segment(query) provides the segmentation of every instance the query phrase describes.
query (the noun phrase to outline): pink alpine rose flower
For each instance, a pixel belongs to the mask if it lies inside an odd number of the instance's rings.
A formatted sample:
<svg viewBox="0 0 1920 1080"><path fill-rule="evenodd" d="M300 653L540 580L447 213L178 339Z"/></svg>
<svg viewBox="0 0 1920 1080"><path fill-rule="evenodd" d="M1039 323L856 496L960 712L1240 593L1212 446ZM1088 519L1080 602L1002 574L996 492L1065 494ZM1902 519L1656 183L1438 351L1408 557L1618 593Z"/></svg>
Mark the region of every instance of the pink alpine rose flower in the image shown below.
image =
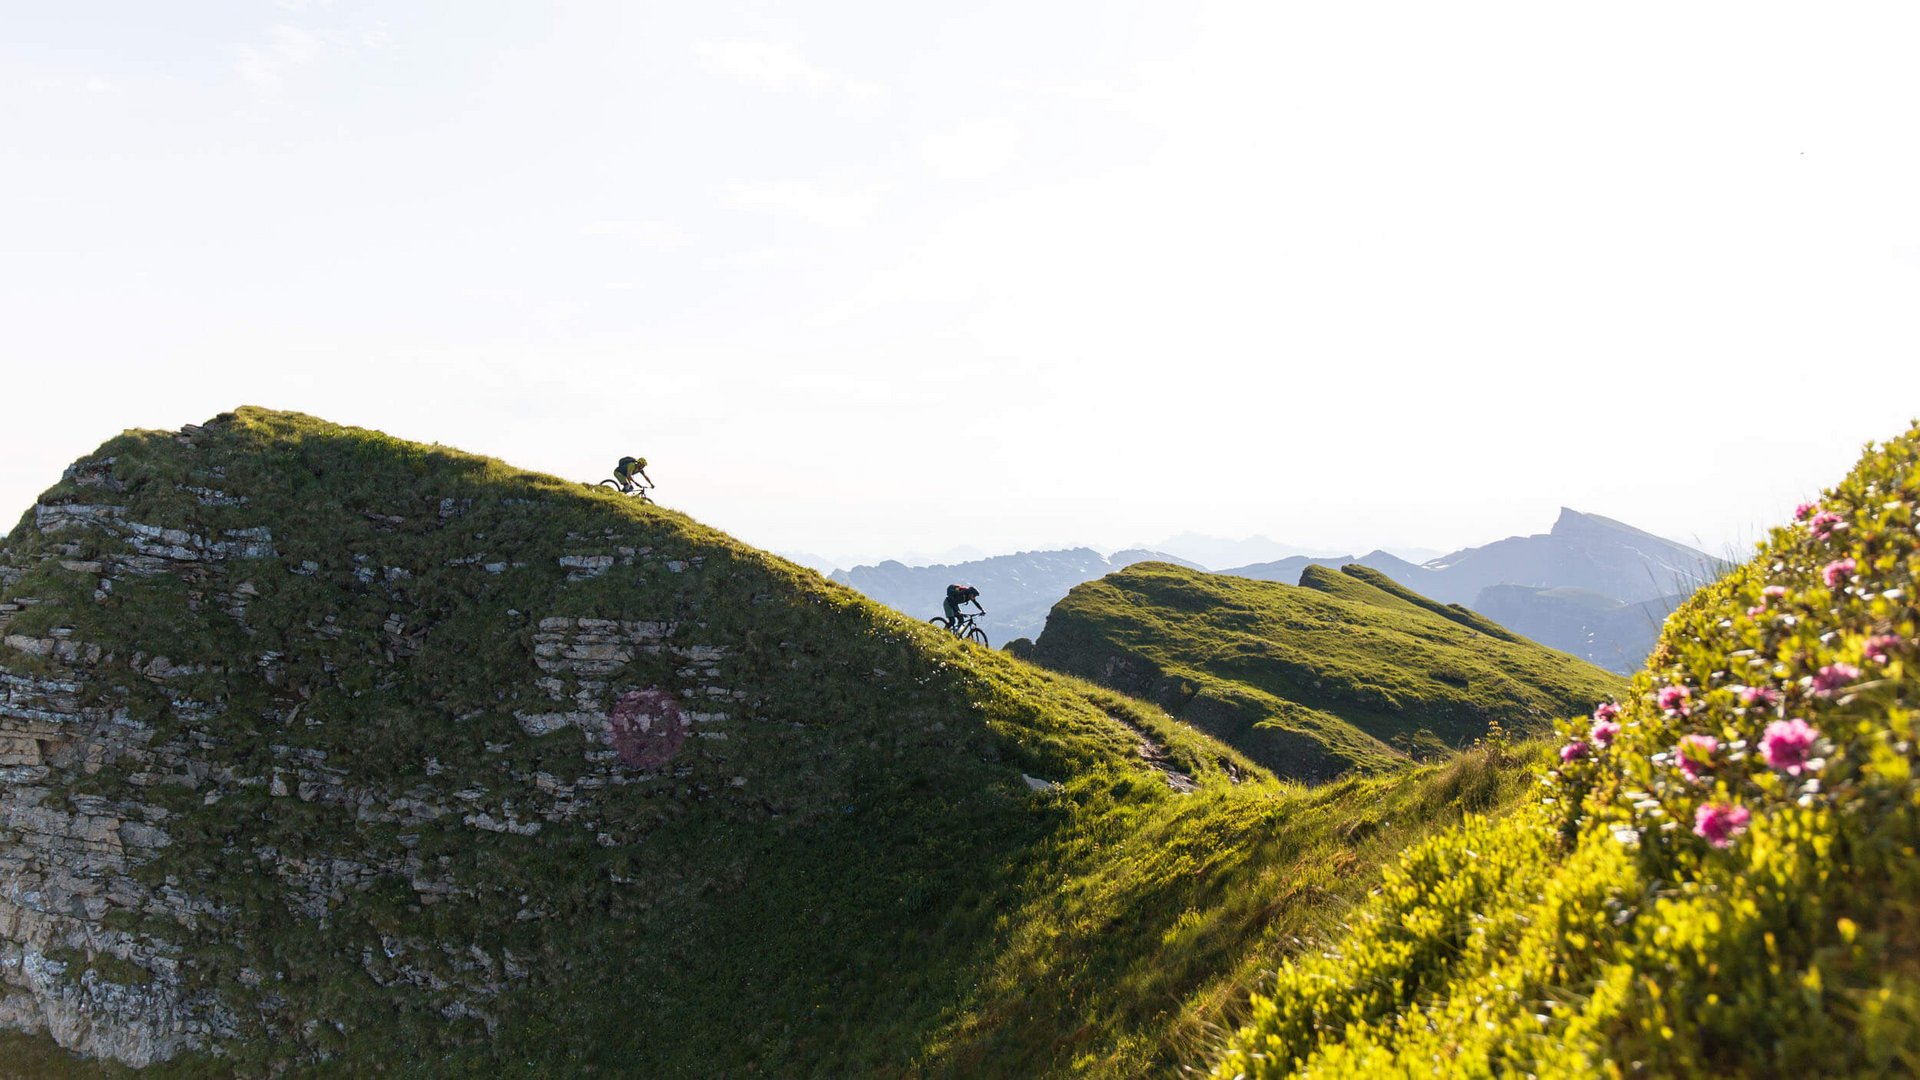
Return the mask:
<svg viewBox="0 0 1920 1080"><path fill-rule="evenodd" d="M1710 777L1713 766L1712 757L1718 750L1718 742L1714 737L1701 734L1691 734L1683 737L1675 747L1674 755L1679 769L1689 782L1697 784L1704 783Z"/></svg>
<svg viewBox="0 0 1920 1080"><path fill-rule="evenodd" d="M1863 651L1865 658L1870 662L1883 665L1889 663L1893 652L1901 646L1901 638L1891 634L1875 635L1867 641Z"/></svg>
<svg viewBox="0 0 1920 1080"><path fill-rule="evenodd" d="M1594 745L1602 749L1609 748L1621 731L1621 725L1611 720L1598 720L1592 725L1590 736Z"/></svg>
<svg viewBox="0 0 1920 1080"><path fill-rule="evenodd" d="M1684 685L1675 684L1663 687L1657 693L1656 702L1662 710L1672 715L1683 716L1688 715L1689 709L1688 703L1691 695L1690 689Z"/></svg>
<svg viewBox="0 0 1920 1080"><path fill-rule="evenodd" d="M1588 745L1582 740L1573 740L1561 748L1560 757L1563 762L1570 762L1585 756L1588 751Z"/></svg>
<svg viewBox="0 0 1920 1080"><path fill-rule="evenodd" d="M1811 749L1819 737L1819 732L1802 719L1771 722L1766 728L1760 744L1761 753L1768 766L1798 777L1806 767Z"/></svg>
<svg viewBox="0 0 1920 1080"><path fill-rule="evenodd" d="M1811 502L1802 502L1796 506L1794 513L1795 520L1805 520L1818 509L1818 504Z"/></svg>
<svg viewBox="0 0 1920 1080"><path fill-rule="evenodd" d="M1858 568L1855 560L1851 558L1843 558L1827 564L1822 571L1823 580L1829 588L1837 587L1852 577Z"/></svg>
<svg viewBox="0 0 1920 1080"><path fill-rule="evenodd" d="M1747 617L1756 619L1763 616L1767 613L1768 609L1765 604L1760 604L1749 607L1746 611Z"/></svg>
<svg viewBox="0 0 1920 1080"><path fill-rule="evenodd" d="M1699 807L1696 812L1693 833L1707 840L1713 847L1723 849L1731 846L1735 838L1746 831L1751 816L1749 811L1743 806L1715 803L1708 803Z"/></svg>
<svg viewBox="0 0 1920 1080"><path fill-rule="evenodd" d="M1822 511L1814 516L1808 523L1809 530L1816 538L1825 539L1840 529L1844 527L1845 520L1840 514L1829 511Z"/></svg>
<svg viewBox="0 0 1920 1080"><path fill-rule="evenodd" d="M1830 696L1858 679L1860 675L1859 669L1849 664L1839 662L1821 667L1810 679L1810 685L1814 692L1821 696Z"/></svg>
<svg viewBox="0 0 1920 1080"><path fill-rule="evenodd" d="M1620 712L1620 708L1616 702L1605 702L1598 705L1592 715L1595 722L1605 722L1614 720Z"/></svg>
<svg viewBox="0 0 1920 1080"><path fill-rule="evenodd" d="M1737 696L1742 706L1751 708L1757 706L1771 707L1777 705L1781 699L1780 691L1772 686L1742 686L1737 689Z"/></svg>
<svg viewBox="0 0 1920 1080"><path fill-rule="evenodd" d="M1780 585L1768 585L1762 589L1762 594L1766 599L1770 600L1783 599L1788 593L1787 587Z"/></svg>

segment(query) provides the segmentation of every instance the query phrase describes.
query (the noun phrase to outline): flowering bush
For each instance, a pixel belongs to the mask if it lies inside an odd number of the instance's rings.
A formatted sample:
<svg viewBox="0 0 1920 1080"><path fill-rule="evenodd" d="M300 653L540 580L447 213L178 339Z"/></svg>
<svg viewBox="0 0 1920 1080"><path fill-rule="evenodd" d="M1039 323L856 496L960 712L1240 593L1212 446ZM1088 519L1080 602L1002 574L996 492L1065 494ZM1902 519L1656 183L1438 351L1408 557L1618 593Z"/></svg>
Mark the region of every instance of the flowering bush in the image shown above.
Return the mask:
<svg viewBox="0 0 1920 1080"><path fill-rule="evenodd" d="M1693 832L1717 848L1730 847L1736 837L1745 831L1751 816L1749 811L1743 806L1715 803L1701 804L1695 813Z"/></svg>
<svg viewBox="0 0 1920 1080"><path fill-rule="evenodd" d="M1761 742L1763 758L1770 767L1798 776L1810 765L1809 752L1819 733L1802 719L1795 718L1787 721L1775 721L1769 724Z"/></svg>
<svg viewBox="0 0 1920 1080"><path fill-rule="evenodd" d="M1362 912L1334 951L1286 966L1227 1051L1216 1075L1364 1074L1715 1075L1876 1075L1920 1073L1920 750L1920 701L1913 674L1920 633L1914 590L1920 563L1920 428L1868 454L1846 480L1773 533L1753 560L1697 594L1670 617L1659 646L1624 698L1562 725L1561 750L1541 767L1542 801L1533 811L1437 837L1402 861L1401 876Z"/></svg>

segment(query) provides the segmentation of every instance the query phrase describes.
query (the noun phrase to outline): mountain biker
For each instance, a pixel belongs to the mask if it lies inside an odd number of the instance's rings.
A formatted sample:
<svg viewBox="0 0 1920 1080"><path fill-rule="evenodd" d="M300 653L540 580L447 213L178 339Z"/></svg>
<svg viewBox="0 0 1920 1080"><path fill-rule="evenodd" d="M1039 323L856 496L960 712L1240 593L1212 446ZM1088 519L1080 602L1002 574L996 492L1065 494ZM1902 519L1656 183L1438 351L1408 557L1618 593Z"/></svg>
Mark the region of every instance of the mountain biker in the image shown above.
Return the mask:
<svg viewBox="0 0 1920 1080"><path fill-rule="evenodd" d="M636 473L645 480L647 488L655 486L645 471L647 460L643 457L624 456L620 459L614 471L613 476L623 493L630 493L635 490L634 475Z"/></svg>
<svg viewBox="0 0 1920 1080"><path fill-rule="evenodd" d="M959 609L961 604L972 602L981 616L987 613L979 601L979 590L968 584L949 584L943 603L943 607L951 630L956 634L960 633L961 622Z"/></svg>

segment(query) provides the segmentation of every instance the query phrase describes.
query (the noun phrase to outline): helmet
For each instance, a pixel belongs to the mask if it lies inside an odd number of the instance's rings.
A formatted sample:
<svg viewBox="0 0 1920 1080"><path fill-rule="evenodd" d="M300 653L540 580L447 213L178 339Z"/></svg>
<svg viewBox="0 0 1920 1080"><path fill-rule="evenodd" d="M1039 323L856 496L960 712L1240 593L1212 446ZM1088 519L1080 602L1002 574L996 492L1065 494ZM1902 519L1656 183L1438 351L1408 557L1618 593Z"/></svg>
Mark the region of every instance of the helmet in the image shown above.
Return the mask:
<svg viewBox="0 0 1920 1080"><path fill-rule="evenodd" d="M635 457L635 465L640 468L645 468L648 463L646 458L642 457Z"/></svg>

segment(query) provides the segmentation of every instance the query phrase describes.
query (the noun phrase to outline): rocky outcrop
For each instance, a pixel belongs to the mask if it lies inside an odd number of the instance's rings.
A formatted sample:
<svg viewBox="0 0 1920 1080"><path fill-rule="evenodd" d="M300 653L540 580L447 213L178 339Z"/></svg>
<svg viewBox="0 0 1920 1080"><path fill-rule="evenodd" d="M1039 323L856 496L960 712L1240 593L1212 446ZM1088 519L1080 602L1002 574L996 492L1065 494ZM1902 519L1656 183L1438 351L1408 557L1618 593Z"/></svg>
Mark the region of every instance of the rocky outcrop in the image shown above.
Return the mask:
<svg viewBox="0 0 1920 1080"><path fill-rule="evenodd" d="M233 940L222 928L245 913L180 879L163 859L184 816L201 833L226 801L268 816L293 803L392 843L223 850L240 872L271 883L291 915L320 925L374 888L398 885L417 907L476 902L486 890L450 871L448 857L423 854L415 829L454 822L473 832L528 839L548 830L574 831L604 848L636 841L630 822L607 821L600 804L603 792L667 779L688 800L748 785L722 768L735 711L751 703L729 680L729 651L688 621L515 613L530 629L524 677L496 673L521 740L578 747L564 770L517 764L507 739L484 746L499 759L484 782L431 756L405 776L368 776L300 735L338 720L325 715L343 677L371 675L375 686L399 669L371 672L364 659L400 666L429 646L430 623L414 605L410 583L443 567L397 564L372 552L342 552L339 566L283 559L269 523L207 528L143 519L137 507L106 498L125 489L110 458L78 463L67 479L97 501L42 501L0 561L0 949L0 1028L46 1033L68 1049L141 1067L240 1032L232 1003L191 974L193 950ZM493 1025L488 1003L524 972L524 959L479 941L392 935L366 951L361 966L372 983L426 994L445 1015ZM182 610L224 620L229 636L261 644L212 664L151 652L90 639L67 621L78 605L112 606L129 593L179 589ZM329 647L354 633L343 613L328 613L295 632L257 613L264 580L343 574L387 611L357 662ZM617 572L699 577L704 559L569 533L570 551L551 561L567 584ZM627 717L646 752L622 752L616 707L644 691L678 730ZM444 562L466 573L496 576L527 565L507 552L482 551ZM246 513L249 499L185 481L173 489L193 505ZM431 520L381 514L376 532L438 525L457 517L461 500L442 498ZM260 742L239 755L232 729L236 710L251 707ZM241 965L235 982L258 989L286 974ZM637 658L672 688L638 685L630 676ZM525 898L511 919L546 917L538 898ZM272 1011L276 995L261 994L251 1004ZM177 625L183 639L206 627Z"/></svg>
<svg viewBox="0 0 1920 1080"><path fill-rule="evenodd" d="M862 1025L938 982L955 993L996 932L987 914L1023 895L1049 835L1081 819L1037 808L1086 778L1147 802L1218 778L1231 753L1144 710L952 639L669 510L459 452L251 408L193 430L126 433L66 473L0 547L0 1027L136 1066L167 1059L183 1074L369 1074L846 1075L913 1053L948 1006L926 1008L879 1053Z"/></svg>

